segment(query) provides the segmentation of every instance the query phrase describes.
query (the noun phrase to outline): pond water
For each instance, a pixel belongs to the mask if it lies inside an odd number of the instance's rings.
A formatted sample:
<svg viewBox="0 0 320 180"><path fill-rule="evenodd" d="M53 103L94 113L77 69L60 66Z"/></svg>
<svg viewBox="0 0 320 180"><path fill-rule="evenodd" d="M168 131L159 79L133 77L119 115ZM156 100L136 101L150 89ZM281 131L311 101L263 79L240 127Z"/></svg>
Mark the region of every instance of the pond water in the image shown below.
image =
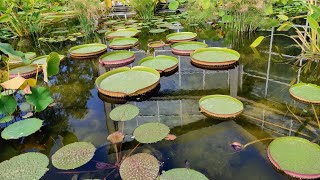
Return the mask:
<svg viewBox="0 0 320 180"><path fill-rule="evenodd" d="M286 135L299 136L310 139L314 137L313 133L300 125L288 111L286 105L294 106L303 111L305 107L301 104L292 100L288 91L291 81L297 78L303 79L297 68L288 63L280 63L280 57L276 54L269 54L269 40L265 41L259 49L259 55L255 54L249 46L254 39L262 34L270 34L270 32L260 32L249 36L227 33L224 38L217 40L201 38L196 40L207 43L210 47L228 47L238 51L241 55L240 62L237 67L227 70L204 70L192 66L188 56L177 56L172 54L169 47L156 49L154 54L176 56L179 60L179 70L170 76L161 77L161 84L157 92L150 93L148 97L128 102L140 107L140 113L138 117L125 123L125 142L122 146L123 154L131 150L137 143L132 137L133 130L139 125L149 122L162 122L171 128L170 133L178 136L175 141L162 141L155 144L141 145L135 152L148 152L154 155L162 163L161 170L166 170L187 166L204 174L210 179L287 179L287 177L273 168L266 155L266 150L270 141L265 141L251 146L240 152L234 152L229 143L236 141L246 144L248 142L259 139ZM109 70L99 65L98 58L86 60L77 60L68 58L60 65L60 73L50 79L49 88L57 104L36 116L45 121L45 126L38 132L21 140L7 140L0 139L0 162L26 151L38 151L50 156L64 144L77 141L85 141L92 142L97 148L95 156L89 163L73 172L62 173L50 164L50 170L42 179L104 179L121 179L116 172L109 170L95 170L96 162L115 162L115 152L106 139L108 135L119 129L120 125L109 118L109 114L112 109L118 106L115 101L99 95L94 83L95 79L102 73ZM231 121L221 121L207 118L199 112L198 102L201 97L212 94L224 94L236 97L244 103L245 109L241 116ZM39 47L35 47L32 41L24 40L15 42L15 47L20 50L27 51L35 51L39 54L48 54L53 51L66 55L70 47L80 44L95 42L106 42L100 35L87 39L82 39L72 43L43 44ZM140 48L130 49L135 52L137 57L132 66L136 66L140 59L146 56L146 45L148 41L164 40L169 31L155 35L149 34L143 31L140 36ZM298 51L288 39L276 38L273 44L273 51L281 50L283 54L296 55Z"/></svg>

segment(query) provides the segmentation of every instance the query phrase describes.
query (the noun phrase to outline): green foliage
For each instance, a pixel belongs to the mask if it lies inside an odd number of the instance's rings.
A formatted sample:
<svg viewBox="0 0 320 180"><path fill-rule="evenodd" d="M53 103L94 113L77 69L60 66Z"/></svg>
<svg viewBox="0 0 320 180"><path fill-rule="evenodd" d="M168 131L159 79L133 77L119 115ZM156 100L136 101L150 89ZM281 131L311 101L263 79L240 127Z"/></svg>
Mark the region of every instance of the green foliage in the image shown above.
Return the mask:
<svg viewBox="0 0 320 180"><path fill-rule="evenodd" d="M31 88L32 94L29 94L24 97L26 97L26 101L31 104L35 106L35 112L39 112L42 111L47 108L47 106L53 102L53 100L51 97L50 93L48 89L44 87L40 87L36 88Z"/></svg>
<svg viewBox="0 0 320 180"><path fill-rule="evenodd" d="M138 115L140 110L139 109L137 106L129 104L125 104L127 105L122 105L117 107L110 112L110 118L115 121L126 121L130 120L134 118Z"/></svg>
<svg viewBox="0 0 320 180"><path fill-rule="evenodd" d="M216 17L215 15L218 10L217 0L188 0L185 5L186 11L184 14L186 17L186 24L192 24L196 23L201 24L206 24L206 22L210 21L214 21Z"/></svg>
<svg viewBox="0 0 320 180"><path fill-rule="evenodd" d="M169 127L161 123L147 123L137 127L134 131L133 135L134 135L136 140L141 143L154 143L162 140L168 135L170 131Z"/></svg>
<svg viewBox="0 0 320 180"><path fill-rule="evenodd" d="M11 114L16 111L17 103L14 96L9 96L3 95L1 96L0 97L0 114L7 114L5 115Z"/></svg>
<svg viewBox="0 0 320 180"><path fill-rule="evenodd" d="M28 62L26 58L24 53L20 51L15 51L10 44L4 43L0 43L0 51L2 51L2 52L10 57L11 56L15 56L20 57L25 64L28 64Z"/></svg>
<svg viewBox="0 0 320 180"><path fill-rule="evenodd" d="M39 130L42 126L43 121L39 119L35 118L31 118L23 120L14 123L5 128L2 132L1 135L2 138L7 140L10 139L19 139L19 138L28 136L34 133Z"/></svg>
<svg viewBox="0 0 320 180"><path fill-rule="evenodd" d="M158 0L130 0L130 4L135 11L137 11L139 18L140 18L144 20L149 20L154 17L156 5L158 4Z"/></svg>
<svg viewBox="0 0 320 180"><path fill-rule="evenodd" d="M60 57L58 53L54 52L50 53L46 61L47 65L47 74L48 76L52 76L57 74L59 73Z"/></svg>

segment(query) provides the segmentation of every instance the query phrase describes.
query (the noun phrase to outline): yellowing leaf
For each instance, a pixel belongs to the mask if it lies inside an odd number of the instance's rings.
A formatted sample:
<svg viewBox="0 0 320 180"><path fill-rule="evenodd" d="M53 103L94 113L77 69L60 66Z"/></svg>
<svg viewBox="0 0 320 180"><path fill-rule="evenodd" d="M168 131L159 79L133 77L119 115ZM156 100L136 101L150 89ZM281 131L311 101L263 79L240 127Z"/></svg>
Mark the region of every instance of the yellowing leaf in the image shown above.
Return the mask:
<svg viewBox="0 0 320 180"><path fill-rule="evenodd" d="M105 3L108 8L112 8L112 0L105 0Z"/></svg>
<svg viewBox="0 0 320 180"><path fill-rule="evenodd" d="M286 22L282 24L277 30L278 31L285 31L289 30L292 26L292 23L288 22Z"/></svg>
<svg viewBox="0 0 320 180"><path fill-rule="evenodd" d="M264 36L260 36L249 46L252 48L254 48L258 46L259 44L260 46L260 43L266 38Z"/></svg>
<svg viewBox="0 0 320 180"><path fill-rule="evenodd" d="M5 89L9 89L16 90L20 88L24 83L26 80L26 79L20 76L18 76L14 78L7 81L3 83L1 83L1 86Z"/></svg>
<svg viewBox="0 0 320 180"><path fill-rule="evenodd" d="M284 15L277 15L278 18L283 21L287 21L289 19L288 16Z"/></svg>
<svg viewBox="0 0 320 180"><path fill-rule="evenodd" d="M47 64L46 62L45 65L44 63L42 67L43 67L44 80L44 82L48 83L49 80L48 79Z"/></svg>
<svg viewBox="0 0 320 180"><path fill-rule="evenodd" d="M319 28L319 24L318 23L313 17L309 15L308 17L307 15L308 24L309 22L310 26L313 30L317 30Z"/></svg>
<svg viewBox="0 0 320 180"><path fill-rule="evenodd" d="M22 83L24 84L20 86L20 90L21 88L22 90L26 88L27 84L28 85L31 87L35 87L37 83L37 80L32 78L28 78L30 79L26 79L24 83Z"/></svg>

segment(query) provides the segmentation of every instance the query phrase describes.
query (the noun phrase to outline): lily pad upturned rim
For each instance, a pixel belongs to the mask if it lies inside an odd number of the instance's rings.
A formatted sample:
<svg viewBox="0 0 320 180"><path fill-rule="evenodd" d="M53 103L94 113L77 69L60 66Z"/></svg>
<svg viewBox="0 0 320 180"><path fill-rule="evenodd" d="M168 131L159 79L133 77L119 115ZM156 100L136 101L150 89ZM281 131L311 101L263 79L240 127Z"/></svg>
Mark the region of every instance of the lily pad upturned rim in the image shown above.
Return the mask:
<svg viewBox="0 0 320 180"><path fill-rule="evenodd" d="M121 164L119 171L120 173L121 178L125 180L129 180L150 179L156 179L156 176L157 178L160 167L159 161L153 156L149 154L145 153L138 153L126 158Z"/></svg>
<svg viewBox="0 0 320 180"><path fill-rule="evenodd" d="M158 48L162 47L166 45L163 41L155 41L148 43L148 47L151 48Z"/></svg>
<svg viewBox="0 0 320 180"><path fill-rule="evenodd" d="M267 150L267 154L268 158L273 165L278 169L282 171L286 174L293 177L301 179L315 179L320 178L320 170L318 174L305 174L286 169L282 169L278 161L272 157L272 153L270 149L273 147L273 144L278 143L282 144L284 143L279 143L282 141L290 142L291 143L295 141L299 141L305 143L307 143L302 146L306 149L308 144L309 148L314 148L320 152L320 146L305 139L298 137L291 136L287 136L283 137L277 138L270 143ZM283 148L286 148L285 143ZM299 155L305 155L300 153ZM299 162L301 161L300 159Z"/></svg>
<svg viewBox="0 0 320 180"><path fill-rule="evenodd" d="M176 33L172 33L166 36L167 41L170 42L174 43L175 42L181 42L190 41L194 40L197 36L197 34L192 32L178 32ZM189 34L193 37L190 38L184 39L174 39L173 37L177 35L181 35L179 34Z"/></svg>
<svg viewBox="0 0 320 180"><path fill-rule="evenodd" d="M32 64L38 64L34 62L37 62L35 61L45 58L46 58L50 55L42 55L44 56L39 56L34 58L30 60ZM60 61L62 61L67 57L63 55L59 55L60 59Z"/></svg>
<svg viewBox="0 0 320 180"><path fill-rule="evenodd" d="M172 44L171 47L172 53L178 55L183 55L188 56L193 52L196 50L189 50L177 49L174 47L180 46L178 45L191 44L196 44L203 45L202 49L203 48L207 48L209 46L206 43L194 41L190 41L186 42L180 42Z"/></svg>
<svg viewBox="0 0 320 180"><path fill-rule="evenodd" d="M125 37L121 38L114 38L111 42L110 40L109 47L112 49L117 50L130 49L138 44L139 42L137 38L132 38ZM117 42L115 41L119 41L121 40L131 40L135 43L130 43L118 45L114 45L111 43Z"/></svg>
<svg viewBox="0 0 320 180"><path fill-rule="evenodd" d="M160 175L159 180L173 180L176 178L174 177L184 178L190 180L190 179L203 180L209 180L205 175L195 170L187 168L173 168L175 169L171 169L167 171L166 171ZM193 177L190 177L191 176Z"/></svg>
<svg viewBox="0 0 320 180"><path fill-rule="evenodd" d="M18 65L23 63L22 59L18 57L16 58L18 59L13 60L9 60L8 63L10 65ZM28 52L24 53L26 57L27 60L30 60L36 57L37 56L35 52ZM27 57L28 56L30 57Z"/></svg>
<svg viewBox="0 0 320 180"><path fill-rule="evenodd" d="M75 58L79 58L79 59L88 57L97 55L102 53L106 51L107 50L107 46L106 44L96 43L92 43L90 44L86 44L75 46L69 49L69 54L70 52L71 57ZM90 47L91 46L100 46L104 48L102 50L88 53L72 53L72 51L73 51L80 48L86 47Z"/></svg>
<svg viewBox="0 0 320 180"><path fill-rule="evenodd" d="M304 103L315 104L320 104L320 100L318 101L314 100L314 101L306 99L306 98L299 96L294 94L293 89L299 87L307 86L311 86L319 89L320 92L320 86L316 85L317 84L305 83L297 83L299 84L295 84L290 87L289 92L292 97L297 100Z"/></svg>
<svg viewBox="0 0 320 180"><path fill-rule="evenodd" d="M206 116L210 117L223 118L223 119L235 117L239 116L243 111L244 107L242 102L239 100L235 98L228 95L223 95L218 94L214 95L210 95L202 97L199 101L199 105L200 111L206 115ZM207 99L216 98L218 97L222 97L227 98L241 105L242 106L242 110L239 111L231 114L221 114L213 112L211 112L205 108L206 107L201 106L201 102Z"/></svg>
<svg viewBox="0 0 320 180"><path fill-rule="evenodd" d="M195 64L195 65L211 67L218 67L229 66L233 64L237 63L240 57L240 54L236 51L228 48L214 47L209 47L205 48L201 48L196 50L190 54L191 60L191 62ZM239 58L236 60L227 60L227 59L220 62L212 62L204 61L199 59L195 59L194 56L196 54L205 51L222 51L236 55Z"/></svg>
<svg viewBox="0 0 320 180"><path fill-rule="evenodd" d="M158 142L166 138L167 136L170 132L170 128L164 124L163 123L155 122L149 122L151 123L146 123L139 126L134 130L133 134L136 140L141 143L149 144Z"/></svg>
<svg viewBox="0 0 320 180"><path fill-rule="evenodd" d="M105 65L107 67L119 67L124 66L130 64L134 61L136 57L134 52L125 50L118 50L120 51L115 51L106 53L99 57L99 63ZM110 61L102 60L106 57L113 54L117 54L120 53L126 53L132 56L128 57L130 58L121 59L113 61Z"/></svg>
<svg viewBox="0 0 320 180"><path fill-rule="evenodd" d="M160 73L156 70L152 68L140 66L135 66L131 68L127 67L123 67L112 70L105 73L101 75L95 80L95 84L98 89L98 91L102 94L112 97L117 97L122 98L127 97L131 97L143 94L147 92L152 90L157 87L160 82ZM127 71L131 71L129 70L142 71L149 72L154 74L158 77L158 81L155 83L149 86L129 94L121 92L113 92L105 90L100 87L100 83L106 78L112 75L123 72Z"/></svg>
<svg viewBox="0 0 320 180"><path fill-rule="evenodd" d="M138 62L139 67L140 66L144 66L142 64L147 61L148 61L160 58L165 58L169 60L171 60L175 62L175 65L167 68L163 70L155 68L158 72L163 73L163 72L167 73L165 72L170 72L174 70L178 67L178 63L179 63L178 59L172 56L163 55L160 55L156 56L149 56L142 59Z"/></svg>
<svg viewBox="0 0 320 180"><path fill-rule="evenodd" d="M107 32L105 34L107 38L107 39L111 39L123 37L136 37L138 35L139 31L137 29L133 28L128 28L124 29L119 29L115 31ZM130 36L124 36L126 35L120 36L112 36L112 33L117 32L124 32L126 31L135 33L134 35Z"/></svg>
<svg viewBox="0 0 320 180"><path fill-rule="evenodd" d="M37 68L36 65L30 64L29 65L21 66L13 68L14 69L15 69L28 66L33 66L35 70L29 71L31 72L20 73L20 76L27 79L28 78L34 77L35 76L37 72ZM18 74L11 74L10 72L10 79L13 78L14 78L18 76ZM38 68L38 73L41 73L42 72L42 68Z"/></svg>

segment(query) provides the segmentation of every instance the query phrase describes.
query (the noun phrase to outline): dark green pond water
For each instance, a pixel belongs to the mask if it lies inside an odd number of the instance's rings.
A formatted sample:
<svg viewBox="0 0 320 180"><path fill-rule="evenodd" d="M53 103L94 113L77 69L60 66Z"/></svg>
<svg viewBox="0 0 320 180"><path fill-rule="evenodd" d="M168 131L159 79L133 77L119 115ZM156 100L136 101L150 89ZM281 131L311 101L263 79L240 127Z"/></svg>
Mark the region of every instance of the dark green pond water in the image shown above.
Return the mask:
<svg viewBox="0 0 320 180"><path fill-rule="evenodd" d="M270 34L270 32L263 32L247 36L227 33L223 39L217 39L200 37L197 41L204 41L211 47L230 47L240 52L241 56L239 65L233 69L216 71L199 69L191 65L189 56L176 56L179 60L179 70L168 77L162 77L160 89L144 99L128 102L140 107L140 113L138 117L125 123L125 142L122 147L123 153L133 148L138 143L130 136L137 126L147 122L162 122L171 128L171 134L178 136L175 141L162 141L155 144L141 145L136 152L150 152L162 163L161 170L188 166L203 173L210 179L263 179L268 180L287 179L287 177L276 171L266 157L266 150L270 141L255 144L240 152L235 153L229 143L236 141L244 144L257 139L287 135L296 136L312 139L314 134L299 124L287 110L286 104L296 107L301 110L309 108L292 100L288 92L290 82L299 76L298 69L287 63L281 63L279 55L272 55L272 60L268 62L269 38L258 48L260 55L255 54L249 46L253 40L261 34ZM98 58L87 60L76 60L68 58L61 65L60 74L50 79L49 88L57 105L35 116L45 120L45 126L38 132L21 140L7 140L0 139L0 162L27 151L39 151L50 157L56 151L65 143L77 141L85 141L92 142L97 148L95 156L87 165L75 170L83 173L66 174L50 165L50 170L42 179L69 179L73 178L84 179L120 179L118 172L107 170L96 170L96 162L103 162L112 163L116 161L114 149L110 146L106 139L107 135L119 129L120 125L109 118L109 113L118 104L103 101L99 97L94 81L105 68L99 67ZM235 96L244 103L245 109L242 115L236 119L229 121L221 121L207 118L199 112L198 101L203 95L222 94ZM32 42L25 40L14 42L17 49L25 51L36 51L38 55L47 54L53 51L66 55L69 48L75 45L93 42L105 42L99 36L88 39L83 39L70 44L66 43L46 44L36 47ZM139 60L146 56L145 50L147 42L163 39L170 32L154 35L142 32L139 38L141 43L139 49L133 49L137 57L132 66L136 65ZM272 51L293 55L298 54L298 50L291 46L292 42L283 38L276 38L273 47ZM168 47L154 51L156 55L173 55Z"/></svg>

